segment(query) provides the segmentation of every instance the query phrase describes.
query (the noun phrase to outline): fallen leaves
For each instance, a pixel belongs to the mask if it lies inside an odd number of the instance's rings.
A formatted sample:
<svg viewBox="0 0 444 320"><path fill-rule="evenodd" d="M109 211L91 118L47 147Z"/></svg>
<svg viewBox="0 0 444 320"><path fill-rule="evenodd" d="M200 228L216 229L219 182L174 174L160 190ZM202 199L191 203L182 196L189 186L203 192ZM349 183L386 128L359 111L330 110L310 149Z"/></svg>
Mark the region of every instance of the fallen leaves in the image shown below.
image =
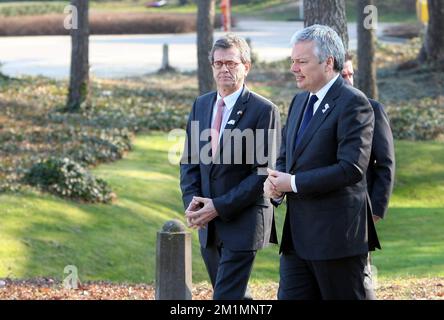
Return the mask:
<svg viewBox="0 0 444 320"><path fill-rule="evenodd" d="M379 281L380 284L376 292L377 298L383 300L444 300L444 278L402 278L388 281Z"/></svg>
<svg viewBox="0 0 444 320"><path fill-rule="evenodd" d="M0 280L0 299L3 300L155 300L155 286L146 284L121 284L103 281L87 282L79 285L77 289L65 289L62 283L52 279L42 278L27 280L8 279ZM444 300L444 278L401 278L399 279L387 280L379 281L380 284L376 291L377 299L382 300ZM273 282L267 283L253 283L249 285L253 298L263 300L271 300L276 299L278 284ZM193 296L193 300L210 300L212 297L212 291L211 287L207 282L194 284L192 292Z"/></svg>
<svg viewBox="0 0 444 320"><path fill-rule="evenodd" d="M0 299L5 300L154 300L154 287L150 285L140 284L117 284L103 281L97 282L89 282L82 284L76 289L68 289L64 288L62 283L52 279L42 278L29 280L20 280L4 279L6 286L0 288Z"/></svg>

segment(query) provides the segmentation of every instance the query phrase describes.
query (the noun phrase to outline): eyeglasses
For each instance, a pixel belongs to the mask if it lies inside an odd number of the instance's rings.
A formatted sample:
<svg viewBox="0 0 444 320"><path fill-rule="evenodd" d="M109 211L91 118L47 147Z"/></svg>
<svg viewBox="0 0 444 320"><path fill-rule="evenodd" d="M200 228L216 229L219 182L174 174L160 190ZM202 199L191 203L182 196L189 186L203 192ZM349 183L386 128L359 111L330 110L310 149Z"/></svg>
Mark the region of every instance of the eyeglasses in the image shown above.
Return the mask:
<svg viewBox="0 0 444 320"><path fill-rule="evenodd" d="M223 65L227 65L225 66L229 69L233 69L237 67L240 63L241 62L237 62L229 60L230 61L214 61L213 64L214 68L219 69L221 69Z"/></svg>

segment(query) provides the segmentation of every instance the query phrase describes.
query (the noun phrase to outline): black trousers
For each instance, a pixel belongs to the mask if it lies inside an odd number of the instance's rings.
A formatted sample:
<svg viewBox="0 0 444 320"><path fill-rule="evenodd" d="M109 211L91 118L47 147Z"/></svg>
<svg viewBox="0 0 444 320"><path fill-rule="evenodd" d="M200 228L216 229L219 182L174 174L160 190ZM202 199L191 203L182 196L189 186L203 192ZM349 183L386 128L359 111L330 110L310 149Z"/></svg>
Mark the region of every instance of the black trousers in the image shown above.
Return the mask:
<svg viewBox="0 0 444 320"><path fill-rule="evenodd" d="M366 296L364 285L364 271L367 261L367 254L338 259L314 261L301 259L294 250L281 254L280 263L280 279L278 293L278 300L364 300Z"/></svg>
<svg viewBox="0 0 444 320"><path fill-rule="evenodd" d="M211 244L205 248L201 247L201 253L207 269L213 288L213 300L251 300L252 298L248 288L248 283L251 273L256 252L255 250L247 251L233 251L225 247L214 232L212 236Z"/></svg>

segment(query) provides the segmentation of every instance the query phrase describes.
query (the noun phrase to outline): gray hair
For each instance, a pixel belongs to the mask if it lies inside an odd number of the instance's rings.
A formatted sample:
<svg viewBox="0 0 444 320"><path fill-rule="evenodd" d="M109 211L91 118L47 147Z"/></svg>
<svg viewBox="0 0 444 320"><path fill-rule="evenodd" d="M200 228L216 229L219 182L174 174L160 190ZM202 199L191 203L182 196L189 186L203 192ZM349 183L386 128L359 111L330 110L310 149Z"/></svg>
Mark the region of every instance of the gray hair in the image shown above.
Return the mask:
<svg viewBox="0 0 444 320"><path fill-rule="evenodd" d="M232 33L230 33L217 40L214 44L209 55L209 60L211 64L214 62L214 52L219 49L223 49L236 48L239 50L242 63L251 63L251 57L250 48L247 42L242 38Z"/></svg>
<svg viewBox="0 0 444 320"><path fill-rule="evenodd" d="M334 70L340 72L342 71L345 57L345 51L344 46L340 37L332 28L324 25L315 24L298 31L292 36L290 43L292 46L299 42L308 41L314 41L316 49L315 53L318 57L320 63L324 62L330 55L334 60Z"/></svg>

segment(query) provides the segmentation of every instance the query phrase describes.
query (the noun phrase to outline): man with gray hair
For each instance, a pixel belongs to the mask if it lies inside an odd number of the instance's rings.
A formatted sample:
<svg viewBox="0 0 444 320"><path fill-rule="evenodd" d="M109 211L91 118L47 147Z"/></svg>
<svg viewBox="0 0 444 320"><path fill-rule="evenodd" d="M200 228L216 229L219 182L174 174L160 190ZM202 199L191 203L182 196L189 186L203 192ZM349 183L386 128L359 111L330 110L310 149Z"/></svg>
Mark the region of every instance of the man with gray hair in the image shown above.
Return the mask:
<svg viewBox="0 0 444 320"><path fill-rule="evenodd" d="M210 54L210 61L213 67L213 74L217 87L217 91L205 94L197 98L192 108L188 122L184 156L180 168L181 175L180 182L187 220L190 227L198 228L202 255L214 290L213 299L252 299L247 290L247 285L257 251L270 243L277 242L274 222L273 209L269 199L263 196L263 183L267 177L266 168L273 165L270 155L274 152L268 148L270 136L273 145L273 132L280 132L280 118L278 108L269 101L248 89L245 85L245 79L251 67L250 50L245 40L233 34L229 34L216 41ZM192 127L197 122L199 126L198 138L203 136L203 131L211 129L209 141L193 141ZM237 133L250 132L255 142L254 146L247 141L239 143L232 142ZM193 161L193 147L200 156L198 161ZM264 156L261 160L255 149L259 149ZM259 131L265 133L261 142ZM211 161L205 161L209 153Z"/></svg>
<svg viewBox="0 0 444 320"><path fill-rule="evenodd" d="M340 74L343 67L345 52L342 42L336 32L327 26L313 25L298 32L292 37L291 70L295 76L297 86L305 91L295 96L292 100L286 124L283 130L280 153L275 170L269 169L269 175L264 185L264 191L276 205L282 202L283 197L287 196L287 209L280 251L280 280L278 294L278 299L365 299L364 280L364 269L368 252L379 245L369 207L365 175L369 161L373 134L374 114L366 96L358 90L345 84Z"/></svg>

